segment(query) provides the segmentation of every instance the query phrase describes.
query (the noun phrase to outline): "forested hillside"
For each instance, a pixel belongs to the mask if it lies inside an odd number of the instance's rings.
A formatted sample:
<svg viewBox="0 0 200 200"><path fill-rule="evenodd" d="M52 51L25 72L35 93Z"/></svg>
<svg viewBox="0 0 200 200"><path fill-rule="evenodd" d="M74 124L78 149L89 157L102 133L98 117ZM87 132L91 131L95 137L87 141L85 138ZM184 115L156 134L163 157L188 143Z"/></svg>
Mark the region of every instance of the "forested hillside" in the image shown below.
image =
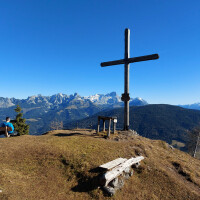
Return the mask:
<svg viewBox="0 0 200 200"><path fill-rule="evenodd" d="M200 111L196 110L185 109L181 107L161 104L153 105L148 105L140 107L130 107L130 128L135 130L141 135L153 139L160 139L165 141L170 144L174 143L174 145L178 144L183 143L181 149L186 150L184 146L189 139L188 132L194 128L200 125ZM97 115L104 116L115 116L118 118L117 127L119 129L123 129L123 108L119 108L114 110L104 111L96 114L91 117L78 121L78 126L82 128L91 127L96 129L97 125ZM65 125L65 128L72 128L77 126L77 122L72 122Z"/></svg>

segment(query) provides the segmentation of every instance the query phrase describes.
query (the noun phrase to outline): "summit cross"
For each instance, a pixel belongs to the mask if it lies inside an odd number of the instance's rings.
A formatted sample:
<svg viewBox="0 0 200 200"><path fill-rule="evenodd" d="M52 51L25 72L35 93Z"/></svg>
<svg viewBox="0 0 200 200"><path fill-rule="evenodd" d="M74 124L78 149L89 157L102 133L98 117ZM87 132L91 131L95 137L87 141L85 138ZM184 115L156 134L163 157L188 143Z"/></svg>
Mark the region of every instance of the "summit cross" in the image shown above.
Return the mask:
<svg viewBox="0 0 200 200"><path fill-rule="evenodd" d="M159 55L158 54L146 55L147 56L134 57L130 58L130 31L129 29L125 29L125 54L124 59L117 60L113 61L105 62L101 63L101 67L103 67L115 65L124 64L124 92L122 95L121 100L124 101L124 130L129 130L129 102L130 98L129 93L129 64L131 63L143 61L158 59L159 57Z"/></svg>

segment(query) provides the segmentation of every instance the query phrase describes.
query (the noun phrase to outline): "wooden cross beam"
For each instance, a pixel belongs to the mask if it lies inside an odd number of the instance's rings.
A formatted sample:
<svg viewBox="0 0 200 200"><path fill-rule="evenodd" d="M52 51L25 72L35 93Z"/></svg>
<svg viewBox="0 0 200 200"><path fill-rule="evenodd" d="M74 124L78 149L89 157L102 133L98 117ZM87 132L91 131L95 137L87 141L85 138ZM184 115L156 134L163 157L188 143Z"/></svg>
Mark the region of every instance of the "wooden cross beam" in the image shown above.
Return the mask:
<svg viewBox="0 0 200 200"><path fill-rule="evenodd" d="M159 55L157 54L151 54L153 55L149 55L137 57L129 58L126 60L127 59L122 59L114 61L105 62L101 63L101 67L104 67L114 65L124 64L128 63L132 63L136 62L145 61L157 59L159 58Z"/></svg>
<svg viewBox="0 0 200 200"><path fill-rule="evenodd" d="M154 60L159 58L159 55L157 54L148 55L144 56L130 58L130 31L129 29L125 29L125 54L124 59L112 61L106 62L101 63L101 67L104 67L114 65L124 64L125 73L124 74L124 92L122 95L121 100L124 101L124 130L129 130L129 102L130 98L129 93L129 64L131 63L143 61Z"/></svg>

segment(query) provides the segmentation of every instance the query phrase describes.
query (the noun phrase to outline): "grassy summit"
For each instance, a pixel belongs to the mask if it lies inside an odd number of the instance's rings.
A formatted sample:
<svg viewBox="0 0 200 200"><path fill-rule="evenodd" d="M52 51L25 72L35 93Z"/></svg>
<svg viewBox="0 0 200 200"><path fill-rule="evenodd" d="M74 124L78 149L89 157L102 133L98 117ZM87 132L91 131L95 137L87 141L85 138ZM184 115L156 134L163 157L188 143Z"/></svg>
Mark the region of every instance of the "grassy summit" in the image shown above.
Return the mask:
<svg viewBox="0 0 200 200"><path fill-rule="evenodd" d="M200 161L191 157L187 154L176 149L171 149L165 142L152 140L138 136L129 136L121 135L116 138L107 140L95 135L91 132L83 130L68 130L64 131L54 131L42 136L24 136L13 138L4 138L0 140L0 191L0 199L18 200L29 199L29 200L36 199L58 200L69 199L117 199L145 200L150 199L161 200L178 199L183 200L196 199L200 199ZM97 172L93 169L104 163L120 157L124 157L129 158L137 155L143 155L146 159L141 162L141 166L128 181L127 179L123 188L117 192L115 196L111 198L105 196L102 191L97 186Z"/></svg>

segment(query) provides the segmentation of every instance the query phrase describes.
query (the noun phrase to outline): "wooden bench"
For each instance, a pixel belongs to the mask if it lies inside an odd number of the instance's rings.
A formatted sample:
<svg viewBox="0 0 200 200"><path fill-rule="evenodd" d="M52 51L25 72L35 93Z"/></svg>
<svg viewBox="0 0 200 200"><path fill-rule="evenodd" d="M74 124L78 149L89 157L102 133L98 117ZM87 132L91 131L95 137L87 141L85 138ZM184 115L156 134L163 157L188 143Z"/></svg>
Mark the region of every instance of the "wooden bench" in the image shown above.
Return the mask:
<svg viewBox="0 0 200 200"><path fill-rule="evenodd" d="M107 172L102 175L100 179L100 183L102 186L106 186L113 180L122 174L128 169L128 172L130 168L135 165L135 166L139 165L140 161L144 159L144 157L143 156L139 156L137 157L133 157L129 159L123 158L118 158L112 161L99 166L101 168L103 168L107 170Z"/></svg>
<svg viewBox="0 0 200 200"><path fill-rule="evenodd" d="M6 127L0 127L0 131L6 131ZM12 127L7 127L7 131L12 131Z"/></svg>
<svg viewBox="0 0 200 200"><path fill-rule="evenodd" d="M4 135L6 130L6 127L0 127L0 135ZM7 127L7 131L12 131L12 127ZM14 136L17 135L13 133L11 134L8 135Z"/></svg>
<svg viewBox="0 0 200 200"><path fill-rule="evenodd" d="M105 168L103 169L109 170L113 168L127 160L126 158L118 158L114 160L99 166L101 168Z"/></svg>

